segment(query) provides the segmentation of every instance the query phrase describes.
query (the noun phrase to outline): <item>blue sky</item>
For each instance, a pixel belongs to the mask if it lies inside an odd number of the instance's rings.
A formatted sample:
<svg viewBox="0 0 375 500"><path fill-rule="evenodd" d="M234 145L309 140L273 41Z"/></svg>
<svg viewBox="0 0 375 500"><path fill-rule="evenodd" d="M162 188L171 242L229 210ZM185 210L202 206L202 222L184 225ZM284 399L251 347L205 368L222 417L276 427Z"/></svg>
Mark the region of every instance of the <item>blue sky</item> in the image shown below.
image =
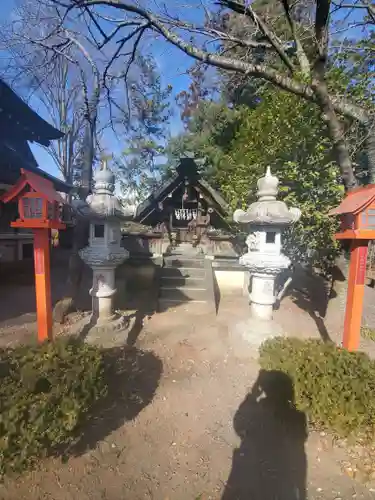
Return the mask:
<svg viewBox="0 0 375 500"><path fill-rule="evenodd" d="M183 54L177 49L163 42L158 42L152 47L152 51L157 63L164 85L171 84L173 88L172 102L174 102L174 97L182 90L187 88L189 84L189 78L185 73L194 61ZM42 169L58 177L59 177L59 172L53 160L44 148L36 144L30 144L39 165ZM124 144L119 143L114 134L107 132L104 138L104 145L108 153L115 153L124 150ZM12 10L18 0L0 0L0 21L3 22L10 18ZM171 135L176 135L182 131L182 124L179 115L178 110L175 111L169 122L169 130ZM33 109L39 113L43 118L48 119L47 113L42 104L35 99L31 99L29 103Z"/></svg>

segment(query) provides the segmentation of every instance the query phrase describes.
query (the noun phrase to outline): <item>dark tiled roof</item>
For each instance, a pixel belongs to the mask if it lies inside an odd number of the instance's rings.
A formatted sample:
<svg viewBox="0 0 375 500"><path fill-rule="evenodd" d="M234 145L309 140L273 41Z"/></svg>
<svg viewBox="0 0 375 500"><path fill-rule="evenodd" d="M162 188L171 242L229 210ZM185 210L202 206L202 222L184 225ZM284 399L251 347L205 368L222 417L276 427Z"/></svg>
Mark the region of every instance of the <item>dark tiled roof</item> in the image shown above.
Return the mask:
<svg viewBox="0 0 375 500"><path fill-rule="evenodd" d="M28 141L35 142L45 146L49 146L50 141L62 138L64 134L52 126L43 119L26 104L4 81L0 79L0 183L7 184L13 184L17 181L21 174L21 168L35 173L52 182L56 190L67 193L72 189L72 186L68 185L63 181L48 174L39 168L29 146Z"/></svg>
<svg viewBox="0 0 375 500"><path fill-rule="evenodd" d="M24 102L4 81L0 79L0 137L15 137L30 141L36 142L45 146L49 145L50 141L62 138L64 134L55 128L43 119Z"/></svg>
<svg viewBox="0 0 375 500"><path fill-rule="evenodd" d="M45 172L39 168L35 159L26 141L13 142L0 140L0 183L14 185L21 175L21 168L37 174L46 179L51 181L57 191L68 193L73 187L61 180Z"/></svg>
<svg viewBox="0 0 375 500"><path fill-rule="evenodd" d="M142 218L150 209L151 211L152 206L157 204L160 200L164 199L167 194L171 191L179 184L180 180L178 175L175 175L169 179L162 184L159 188L151 193L146 200L144 200L141 204L137 206L135 213L135 219L138 220Z"/></svg>

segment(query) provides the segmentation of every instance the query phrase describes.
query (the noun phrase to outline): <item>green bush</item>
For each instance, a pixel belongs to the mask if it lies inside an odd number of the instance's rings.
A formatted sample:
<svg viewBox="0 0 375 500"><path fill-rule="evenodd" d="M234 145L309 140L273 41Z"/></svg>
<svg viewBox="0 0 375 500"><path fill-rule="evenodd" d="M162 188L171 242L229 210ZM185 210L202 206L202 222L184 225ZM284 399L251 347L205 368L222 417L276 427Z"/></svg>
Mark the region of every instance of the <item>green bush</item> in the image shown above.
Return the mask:
<svg viewBox="0 0 375 500"><path fill-rule="evenodd" d="M265 342L260 349L260 363L263 369L280 371L289 375L294 385L296 408L305 412L309 416L310 422L316 426L326 428L341 436L365 436L370 439L374 438L375 424L375 363L366 354L358 352L351 353L332 344L314 340L304 341L292 338L276 338Z"/></svg>
<svg viewBox="0 0 375 500"><path fill-rule="evenodd" d="M77 426L94 401L104 393L105 387L103 376L101 352L97 349L73 340L60 339L52 343L47 342L39 346L0 350L0 474L21 470L30 465L38 458L60 445L66 444L73 439Z"/></svg>

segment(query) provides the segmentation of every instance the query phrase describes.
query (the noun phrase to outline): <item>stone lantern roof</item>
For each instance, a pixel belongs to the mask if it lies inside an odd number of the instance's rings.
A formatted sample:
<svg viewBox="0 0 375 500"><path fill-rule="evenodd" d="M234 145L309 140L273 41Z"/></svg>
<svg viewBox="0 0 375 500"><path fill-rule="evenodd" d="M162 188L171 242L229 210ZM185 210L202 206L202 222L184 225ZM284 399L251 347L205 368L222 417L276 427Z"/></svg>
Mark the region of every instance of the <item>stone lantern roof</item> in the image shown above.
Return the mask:
<svg viewBox="0 0 375 500"><path fill-rule="evenodd" d="M104 160L100 169L95 177L94 188L94 192L85 203L79 203L76 207L82 216L92 219L105 219L109 221L114 220L124 220L129 219L132 215L131 211L126 212L123 208L120 202L114 193L115 189L115 175L109 167L106 160Z"/></svg>
<svg viewBox="0 0 375 500"><path fill-rule="evenodd" d="M272 175L270 167L268 167L265 176L259 179L257 183L258 189L257 194L258 200L250 205L246 211L240 210L235 211L233 216L234 222L256 225L288 226L300 219L301 213L298 208L292 208L288 209L287 205L283 202L276 199L278 192L279 179Z"/></svg>

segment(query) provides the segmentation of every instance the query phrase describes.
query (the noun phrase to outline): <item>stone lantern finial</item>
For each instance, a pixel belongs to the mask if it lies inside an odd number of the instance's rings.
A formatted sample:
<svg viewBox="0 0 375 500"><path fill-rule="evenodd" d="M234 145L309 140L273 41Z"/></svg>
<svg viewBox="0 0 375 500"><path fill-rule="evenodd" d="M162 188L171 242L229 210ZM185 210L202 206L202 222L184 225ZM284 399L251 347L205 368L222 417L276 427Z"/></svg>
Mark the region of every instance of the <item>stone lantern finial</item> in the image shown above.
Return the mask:
<svg viewBox="0 0 375 500"><path fill-rule="evenodd" d="M272 175L270 167L267 167L266 175L258 180L257 185L258 188L257 193L258 201L251 204L246 211L239 209L234 212L233 217L236 222L262 226L266 225L283 227L291 225L299 219L301 215L300 209L294 208L288 208L286 204L282 201L277 199L279 180L276 176Z"/></svg>
<svg viewBox="0 0 375 500"><path fill-rule="evenodd" d="M279 179L275 176L272 175L270 166L268 166L266 172L265 176L259 179L257 183L258 190L257 195L259 201L275 200L277 196L278 192Z"/></svg>
<svg viewBox="0 0 375 500"><path fill-rule="evenodd" d="M112 194L115 189L115 176L111 169L108 167L108 163L106 159L103 159L100 169L96 175L95 178L94 190L95 194Z"/></svg>

